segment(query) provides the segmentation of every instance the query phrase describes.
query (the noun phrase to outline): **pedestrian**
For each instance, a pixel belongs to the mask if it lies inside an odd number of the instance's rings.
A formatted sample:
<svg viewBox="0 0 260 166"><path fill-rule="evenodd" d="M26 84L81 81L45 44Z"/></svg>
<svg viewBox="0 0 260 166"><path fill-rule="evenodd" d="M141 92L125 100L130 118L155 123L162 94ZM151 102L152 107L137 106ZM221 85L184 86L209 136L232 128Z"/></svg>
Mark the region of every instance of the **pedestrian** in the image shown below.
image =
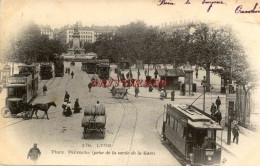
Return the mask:
<svg viewBox="0 0 260 166"><path fill-rule="evenodd" d="M69 101L70 96L67 91L65 92L64 101L68 103Z"/></svg>
<svg viewBox="0 0 260 166"><path fill-rule="evenodd" d="M67 117L72 115L71 106L71 102L69 101L67 105L66 112L65 113L66 118Z"/></svg>
<svg viewBox="0 0 260 166"><path fill-rule="evenodd" d="M47 88L47 86L45 84L43 87L43 95L46 96Z"/></svg>
<svg viewBox="0 0 260 166"><path fill-rule="evenodd" d="M217 109L215 105L214 104L213 102L210 109L211 113L211 115L214 116L216 112Z"/></svg>
<svg viewBox="0 0 260 166"><path fill-rule="evenodd" d="M137 86L135 86L135 96L137 99L139 91L139 87Z"/></svg>
<svg viewBox="0 0 260 166"><path fill-rule="evenodd" d="M67 106L67 102L64 101L62 105L63 110L63 114L65 111Z"/></svg>
<svg viewBox="0 0 260 166"><path fill-rule="evenodd" d="M30 149L27 156L27 160L28 159L30 158L33 162L34 160L34 163L36 163L41 154L41 153L38 147L37 148L37 144L35 143L33 148Z"/></svg>
<svg viewBox="0 0 260 166"><path fill-rule="evenodd" d="M219 110L220 109L221 101L219 97L219 95L216 100L217 110Z"/></svg>
<svg viewBox="0 0 260 166"><path fill-rule="evenodd" d="M234 143L236 139L236 144L238 144L239 138L239 134L240 130L238 126L238 124L235 124L232 131L233 135L233 143Z"/></svg>
<svg viewBox="0 0 260 166"><path fill-rule="evenodd" d="M155 79L157 79L158 72L156 68L154 73Z"/></svg>
<svg viewBox="0 0 260 166"><path fill-rule="evenodd" d="M76 113L80 113L81 108L79 104L79 99L77 98L74 104L74 115Z"/></svg>
<svg viewBox="0 0 260 166"><path fill-rule="evenodd" d="M67 67L65 70L65 75L67 73L68 69Z"/></svg>
<svg viewBox="0 0 260 166"><path fill-rule="evenodd" d="M160 93L160 99L163 100L164 98L164 90L161 90Z"/></svg>
<svg viewBox="0 0 260 166"><path fill-rule="evenodd" d="M97 101L96 106L97 109L100 105L99 101Z"/></svg>
<svg viewBox="0 0 260 166"><path fill-rule="evenodd" d="M219 125L221 125L222 115L220 111L221 110L217 110L217 111L214 116L216 117L217 123L219 123Z"/></svg>
<svg viewBox="0 0 260 166"><path fill-rule="evenodd" d="M70 68L68 68L68 76L70 73Z"/></svg>
<svg viewBox="0 0 260 166"><path fill-rule="evenodd" d="M71 76L73 80L74 73L72 70L71 75Z"/></svg>
<svg viewBox="0 0 260 166"><path fill-rule="evenodd" d="M147 74L147 70L144 71L146 77Z"/></svg>
<svg viewBox="0 0 260 166"><path fill-rule="evenodd" d="M152 92L153 90L153 88L151 84L149 87L149 92Z"/></svg>
<svg viewBox="0 0 260 166"><path fill-rule="evenodd" d="M89 91L90 92L92 87L92 83L91 81L88 85Z"/></svg>
<svg viewBox="0 0 260 166"><path fill-rule="evenodd" d="M139 79L140 76L141 75L139 69L137 73Z"/></svg>
<svg viewBox="0 0 260 166"><path fill-rule="evenodd" d="M198 78L198 71L196 71L196 78Z"/></svg>
<svg viewBox="0 0 260 166"><path fill-rule="evenodd" d="M171 101L174 101L175 95L175 90L173 89L171 93Z"/></svg>

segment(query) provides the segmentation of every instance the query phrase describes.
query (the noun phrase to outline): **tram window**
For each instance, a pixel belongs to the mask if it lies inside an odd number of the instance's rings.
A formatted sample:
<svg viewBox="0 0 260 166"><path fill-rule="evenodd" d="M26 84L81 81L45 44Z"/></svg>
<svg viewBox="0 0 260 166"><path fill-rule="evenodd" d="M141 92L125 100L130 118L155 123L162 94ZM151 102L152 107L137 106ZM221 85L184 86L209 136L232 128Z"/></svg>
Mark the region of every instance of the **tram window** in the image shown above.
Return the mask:
<svg viewBox="0 0 260 166"><path fill-rule="evenodd" d="M176 119L174 125L174 129L177 133L178 127L178 121Z"/></svg>
<svg viewBox="0 0 260 166"><path fill-rule="evenodd" d="M182 137L184 137L184 126L182 124L178 123L178 129L177 133Z"/></svg>
<svg viewBox="0 0 260 166"><path fill-rule="evenodd" d="M170 119L170 125L173 129L174 120L171 116Z"/></svg>
<svg viewBox="0 0 260 166"><path fill-rule="evenodd" d="M170 124L170 117L167 113L166 118L166 122L169 126Z"/></svg>
<svg viewBox="0 0 260 166"><path fill-rule="evenodd" d="M214 134L213 130L207 130L207 137L213 139L214 139Z"/></svg>

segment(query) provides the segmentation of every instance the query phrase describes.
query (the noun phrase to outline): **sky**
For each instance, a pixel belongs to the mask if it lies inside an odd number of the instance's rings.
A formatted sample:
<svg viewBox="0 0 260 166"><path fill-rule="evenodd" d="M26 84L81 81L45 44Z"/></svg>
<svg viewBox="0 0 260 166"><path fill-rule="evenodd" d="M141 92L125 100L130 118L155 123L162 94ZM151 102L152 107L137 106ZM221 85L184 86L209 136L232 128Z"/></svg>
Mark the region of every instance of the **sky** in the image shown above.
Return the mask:
<svg viewBox="0 0 260 166"><path fill-rule="evenodd" d="M260 56L259 54L260 50L260 13L256 14L236 14L235 10L240 4L245 9L251 10L257 2L256 0L244 0L224 1L225 5L220 5L214 4L208 13L207 10L209 8L209 4L202 4L202 0L189 0L191 4L183 4L188 0L164 0L167 2L175 3L175 5L162 5L158 6L160 0L75 0L1 0L1 38L3 43L18 32L19 28L30 21L33 21L38 24L43 25L49 25L53 28L58 28L68 24L74 24L78 21L82 21L83 26L100 25L124 25L134 21L141 20L150 25L159 26L164 23L174 22L182 20L195 20L214 23L213 25L224 25L228 24L232 26L246 48L250 58L250 60L254 66L259 66Z"/></svg>

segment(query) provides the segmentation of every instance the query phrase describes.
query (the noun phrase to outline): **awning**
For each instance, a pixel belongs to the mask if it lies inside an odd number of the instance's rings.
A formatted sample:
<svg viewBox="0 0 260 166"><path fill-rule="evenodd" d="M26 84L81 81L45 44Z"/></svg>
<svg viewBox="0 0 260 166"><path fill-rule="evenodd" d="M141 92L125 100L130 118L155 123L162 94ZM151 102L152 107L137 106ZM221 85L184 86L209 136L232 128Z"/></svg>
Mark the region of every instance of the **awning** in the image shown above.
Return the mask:
<svg viewBox="0 0 260 166"><path fill-rule="evenodd" d="M194 127L194 128L205 129L212 129L219 130L223 130L223 129L218 123L214 121L202 122L194 121L196 122L189 120L188 119L188 124Z"/></svg>

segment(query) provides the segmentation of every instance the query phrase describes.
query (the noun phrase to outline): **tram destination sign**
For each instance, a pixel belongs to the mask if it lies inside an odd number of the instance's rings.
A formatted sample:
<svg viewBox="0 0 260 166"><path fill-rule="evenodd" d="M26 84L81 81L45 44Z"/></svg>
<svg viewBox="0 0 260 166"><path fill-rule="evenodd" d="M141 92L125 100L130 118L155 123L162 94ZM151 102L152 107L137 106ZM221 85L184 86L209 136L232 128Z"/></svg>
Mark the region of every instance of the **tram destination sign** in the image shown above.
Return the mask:
<svg viewBox="0 0 260 166"><path fill-rule="evenodd" d="M27 78L25 77L9 77L7 80L8 83L11 84L25 84L27 82Z"/></svg>

